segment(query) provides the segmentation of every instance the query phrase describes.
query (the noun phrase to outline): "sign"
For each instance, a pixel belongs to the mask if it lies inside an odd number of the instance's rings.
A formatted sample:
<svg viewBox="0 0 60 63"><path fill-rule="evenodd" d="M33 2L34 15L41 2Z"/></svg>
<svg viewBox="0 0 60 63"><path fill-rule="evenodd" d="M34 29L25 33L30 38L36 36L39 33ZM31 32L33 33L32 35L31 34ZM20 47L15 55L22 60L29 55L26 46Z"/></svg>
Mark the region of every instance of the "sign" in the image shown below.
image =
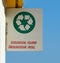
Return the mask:
<svg viewBox="0 0 60 63"><path fill-rule="evenodd" d="M6 19L7 24L6 28L7 26L6 30L7 28L6 32L7 30L6 39L6 47L7 51L42 51L42 9L23 9L17 8L19 9L15 8L9 8L8 10L7 8Z"/></svg>

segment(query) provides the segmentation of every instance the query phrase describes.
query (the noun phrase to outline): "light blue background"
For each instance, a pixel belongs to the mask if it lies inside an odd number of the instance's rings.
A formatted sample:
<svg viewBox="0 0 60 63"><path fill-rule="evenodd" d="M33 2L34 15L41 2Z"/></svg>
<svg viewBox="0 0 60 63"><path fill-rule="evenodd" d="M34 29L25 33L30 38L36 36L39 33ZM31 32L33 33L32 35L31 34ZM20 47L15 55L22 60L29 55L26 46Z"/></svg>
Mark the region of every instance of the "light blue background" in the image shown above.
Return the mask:
<svg viewBox="0 0 60 63"><path fill-rule="evenodd" d="M7 52L6 54L6 59L7 57L6 62L7 63L60 63L60 0L24 0L24 8L43 8L43 49L45 49L41 52Z"/></svg>

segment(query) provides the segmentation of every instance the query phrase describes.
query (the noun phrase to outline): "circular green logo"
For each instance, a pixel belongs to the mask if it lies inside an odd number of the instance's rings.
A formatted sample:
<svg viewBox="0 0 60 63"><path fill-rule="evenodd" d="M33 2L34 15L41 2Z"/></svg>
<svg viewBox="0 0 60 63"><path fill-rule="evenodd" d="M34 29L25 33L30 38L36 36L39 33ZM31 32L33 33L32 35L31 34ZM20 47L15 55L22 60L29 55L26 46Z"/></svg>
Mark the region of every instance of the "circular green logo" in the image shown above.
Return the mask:
<svg viewBox="0 0 60 63"><path fill-rule="evenodd" d="M27 12L22 12L18 13L14 18L13 23L15 29L20 33L25 33L23 34L31 32L34 28L35 26L35 19L33 15L31 13Z"/></svg>

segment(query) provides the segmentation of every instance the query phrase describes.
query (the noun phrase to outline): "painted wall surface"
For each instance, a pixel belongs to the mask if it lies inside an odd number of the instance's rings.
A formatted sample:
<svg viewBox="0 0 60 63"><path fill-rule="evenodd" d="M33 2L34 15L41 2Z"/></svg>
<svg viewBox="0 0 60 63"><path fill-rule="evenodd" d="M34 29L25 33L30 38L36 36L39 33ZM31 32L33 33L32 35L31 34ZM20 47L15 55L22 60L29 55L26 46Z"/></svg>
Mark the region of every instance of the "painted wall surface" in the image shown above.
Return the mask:
<svg viewBox="0 0 60 63"><path fill-rule="evenodd" d="M6 52L6 63L60 63L60 0L24 0L24 8L43 8L43 49L45 49L41 52Z"/></svg>

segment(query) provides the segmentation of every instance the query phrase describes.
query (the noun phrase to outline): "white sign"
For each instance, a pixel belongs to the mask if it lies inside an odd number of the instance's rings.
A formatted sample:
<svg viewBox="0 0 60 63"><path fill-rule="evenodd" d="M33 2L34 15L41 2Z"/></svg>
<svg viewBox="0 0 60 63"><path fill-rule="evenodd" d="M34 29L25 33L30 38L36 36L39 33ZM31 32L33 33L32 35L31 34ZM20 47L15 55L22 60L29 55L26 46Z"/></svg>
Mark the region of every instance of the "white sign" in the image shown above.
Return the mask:
<svg viewBox="0 0 60 63"><path fill-rule="evenodd" d="M6 47L7 51L42 51L42 9L23 9L17 8L19 9L13 8L9 9L7 9L6 18L7 24L7 28L6 43Z"/></svg>

